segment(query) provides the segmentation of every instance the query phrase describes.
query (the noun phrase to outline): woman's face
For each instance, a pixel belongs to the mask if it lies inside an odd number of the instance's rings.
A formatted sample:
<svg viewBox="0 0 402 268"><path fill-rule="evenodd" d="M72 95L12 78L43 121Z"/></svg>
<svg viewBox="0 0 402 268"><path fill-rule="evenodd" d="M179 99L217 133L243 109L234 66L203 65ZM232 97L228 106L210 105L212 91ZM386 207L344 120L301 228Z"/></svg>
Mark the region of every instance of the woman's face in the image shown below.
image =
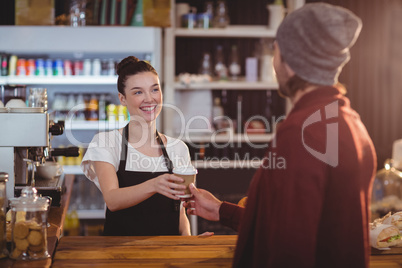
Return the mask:
<svg viewBox="0 0 402 268"><path fill-rule="evenodd" d="M119 92L119 97L121 104L127 106L128 111L131 117L135 117L138 116L142 118L147 122L154 121L160 113L162 108L162 94L161 90L160 83L158 76L151 72L144 72L129 76L128 77L125 84L125 96Z"/></svg>

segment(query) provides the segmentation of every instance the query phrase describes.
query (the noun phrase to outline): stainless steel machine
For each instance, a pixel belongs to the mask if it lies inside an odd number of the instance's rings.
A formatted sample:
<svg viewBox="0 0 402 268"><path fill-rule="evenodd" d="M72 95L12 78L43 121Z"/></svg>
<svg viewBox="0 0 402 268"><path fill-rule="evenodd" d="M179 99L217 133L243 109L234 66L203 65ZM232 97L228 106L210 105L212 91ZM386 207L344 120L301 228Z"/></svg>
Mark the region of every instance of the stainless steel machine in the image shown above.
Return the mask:
<svg viewBox="0 0 402 268"><path fill-rule="evenodd" d="M0 171L9 173L9 179L6 187L7 193L7 199L13 198L25 186L34 184L34 165L42 164L51 157L53 151L53 156L61 155L78 156L78 149L70 148L66 151L56 151L50 148L50 140L52 135L61 135L64 130L64 122L56 123L49 121L49 114L41 107L32 108L28 107L26 108L8 108L6 111L0 112ZM62 195L63 175L54 180L37 182L34 186L37 188L38 192L45 191L42 195L51 195L52 190L59 192L55 195Z"/></svg>

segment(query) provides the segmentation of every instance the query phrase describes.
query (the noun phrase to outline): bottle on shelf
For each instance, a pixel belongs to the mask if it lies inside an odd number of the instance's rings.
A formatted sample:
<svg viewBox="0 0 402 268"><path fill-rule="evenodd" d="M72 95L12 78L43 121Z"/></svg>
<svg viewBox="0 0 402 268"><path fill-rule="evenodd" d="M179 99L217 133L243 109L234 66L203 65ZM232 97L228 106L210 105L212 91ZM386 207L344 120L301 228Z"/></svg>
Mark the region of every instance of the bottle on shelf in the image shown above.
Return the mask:
<svg viewBox="0 0 402 268"><path fill-rule="evenodd" d="M261 81L266 82L271 82L274 80L273 59L272 51L269 45L265 39L261 39L260 43L261 47L261 52L259 56L260 58L260 66L259 70L260 72L259 76Z"/></svg>
<svg viewBox="0 0 402 268"><path fill-rule="evenodd" d="M54 117L54 121L55 121L65 120L66 114L65 116L64 112L66 109L66 100L65 95L59 94L61 93L56 93L52 104L52 108Z"/></svg>
<svg viewBox="0 0 402 268"><path fill-rule="evenodd" d="M237 133L243 133L243 128L244 130L243 123L243 110L242 112L243 97L240 93L237 97L237 120L236 118L237 126Z"/></svg>
<svg viewBox="0 0 402 268"><path fill-rule="evenodd" d="M74 95L73 94L69 94L67 98L67 104L65 106L65 113L66 119L71 120L75 120L76 116L76 115L72 113L70 115L70 111L72 111L76 105L76 100Z"/></svg>
<svg viewBox="0 0 402 268"><path fill-rule="evenodd" d="M88 120L91 121L97 121L99 118L99 105L98 100L95 94L92 94L89 102L88 109Z"/></svg>
<svg viewBox="0 0 402 268"><path fill-rule="evenodd" d="M204 53L199 73L202 74L206 74L211 76L213 75L212 70L211 57L209 53Z"/></svg>
<svg viewBox="0 0 402 268"><path fill-rule="evenodd" d="M107 119L106 106L106 96L103 94L101 94L99 100L99 106L98 104L99 113L98 111L99 116L99 120L105 120Z"/></svg>
<svg viewBox="0 0 402 268"><path fill-rule="evenodd" d="M79 236L80 234L80 223L77 211L75 206L74 205L68 213L67 213L64 224L64 230L63 234L66 236Z"/></svg>
<svg viewBox="0 0 402 268"><path fill-rule="evenodd" d="M7 76L8 74L8 55L6 53L2 53L1 58L1 71L0 75L3 76Z"/></svg>
<svg viewBox="0 0 402 268"><path fill-rule="evenodd" d="M53 76L63 76L64 74L64 70L63 61L61 59L57 59L53 61Z"/></svg>
<svg viewBox="0 0 402 268"><path fill-rule="evenodd" d="M75 76L78 76L83 75L83 61L81 60L75 60L73 64L73 72Z"/></svg>
<svg viewBox="0 0 402 268"><path fill-rule="evenodd" d="M221 100L219 97L215 97L212 111L212 117L213 123L215 130L220 130L224 127L223 125L224 121L223 118L224 114L224 110L221 104Z"/></svg>
<svg viewBox="0 0 402 268"><path fill-rule="evenodd" d="M84 0L72 0L70 4L70 12L69 17L70 15L70 26L73 27L85 26L86 24L86 18L85 11L86 1Z"/></svg>
<svg viewBox="0 0 402 268"><path fill-rule="evenodd" d="M241 67L239 63L237 47L236 45L232 45L230 62L229 67L229 71L231 80L238 80L241 70Z"/></svg>
<svg viewBox="0 0 402 268"><path fill-rule="evenodd" d="M216 53L215 70L215 75L217 76L218 80L227 80L228 72L227 68L224 61L223 49L221 45L219 45L218 47L217 45Z"/></svg>
<svg viewBox="0 0 402 268"><path fill-rule="evenodd" d="M50 59L46 59L45 62L45 76L52 76L53 74L53 61Z"/></svg>
<svg viewBox="0 0 402 268"><path fill-rule="evenodd" d="M81 121L85 121L85 112L86 106L83 94L81 92L77 97L76 105L80 106L76 108L79 110L75 113L75 119Z"/></svg>
<svg viewBox="0 0 402 268"><path fill-rule="evenodd" d="M223 0L219 0L217 3L217 5L214 20L214 27L220 28L224 28L230 24L230 21L228 13L228 9L226 3L227 2Z"/></svg>
<svg viewBox="0 0 402 268"><path fill-rule="evenodd" d="M26 60L22 58L20 58L17 60L17 64L16 75L19 76L25 76L26 74Z"/></svg>

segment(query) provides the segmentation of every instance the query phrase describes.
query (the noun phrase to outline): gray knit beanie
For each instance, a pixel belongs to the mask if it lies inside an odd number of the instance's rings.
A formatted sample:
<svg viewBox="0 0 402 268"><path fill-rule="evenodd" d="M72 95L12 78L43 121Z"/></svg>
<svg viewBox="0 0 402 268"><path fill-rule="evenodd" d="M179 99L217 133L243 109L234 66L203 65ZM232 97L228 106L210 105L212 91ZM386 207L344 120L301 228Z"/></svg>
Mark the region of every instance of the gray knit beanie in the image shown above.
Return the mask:
<svg viewBox="0 0 402 268"><path fill-rule="evenodd" d="M362 28L362 23L360 18L345 8L324 3L313 3L307 4L287 15L281 24L278 29L276 38L280 49L281 54L285 61L297 75L310 83L324 85L335 85L338 81L338 77L344 65L349 61L350 57L349 49L355 42Z"/></svg>

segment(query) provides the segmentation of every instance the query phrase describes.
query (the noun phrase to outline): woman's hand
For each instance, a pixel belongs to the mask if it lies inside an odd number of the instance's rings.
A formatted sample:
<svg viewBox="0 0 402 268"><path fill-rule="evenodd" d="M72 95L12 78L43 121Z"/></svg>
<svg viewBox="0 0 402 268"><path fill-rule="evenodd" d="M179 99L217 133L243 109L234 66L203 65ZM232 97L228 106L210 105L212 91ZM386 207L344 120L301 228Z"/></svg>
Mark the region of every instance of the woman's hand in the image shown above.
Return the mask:
<svg viewBox="0 0 402 268"><path fill-rule="evenodd" d="M170 174L166 173L157 177L152 180L153 184L154 191L167 197L175 200L179 200L180 198L176 196L179 195L184 195L184 191L186 188L186 186L178 184L183 182L185 181L181 178L172 174Z"/></svg>

